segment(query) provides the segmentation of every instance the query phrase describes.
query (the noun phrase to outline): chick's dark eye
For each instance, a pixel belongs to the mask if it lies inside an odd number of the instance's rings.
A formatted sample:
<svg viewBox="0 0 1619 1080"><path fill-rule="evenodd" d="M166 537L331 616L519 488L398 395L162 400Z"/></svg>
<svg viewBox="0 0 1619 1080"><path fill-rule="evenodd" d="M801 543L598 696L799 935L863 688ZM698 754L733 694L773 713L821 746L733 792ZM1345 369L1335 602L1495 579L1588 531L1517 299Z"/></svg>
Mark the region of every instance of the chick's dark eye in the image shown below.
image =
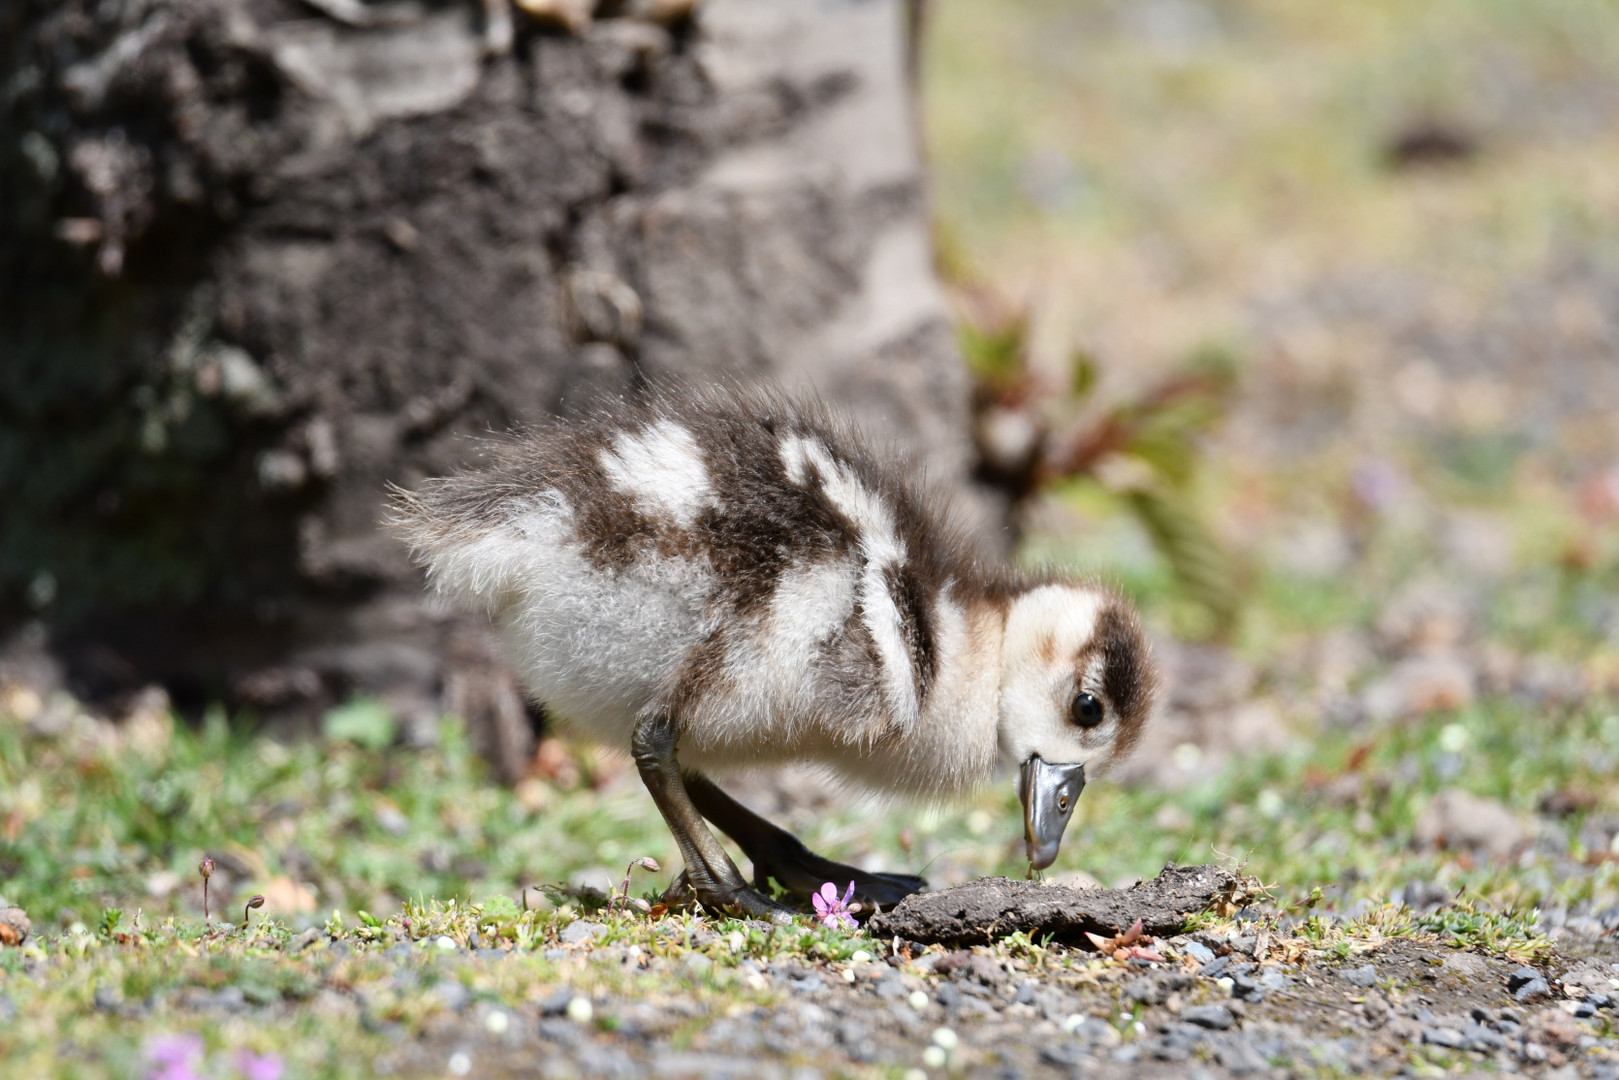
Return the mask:
<svg viewBox="0 0 1619 1080"><path fill-rule="evenodd" d="M1097 697L1087 692L1080 692L1074 698L1071 704L1071 717L1074 723L1084 728L1092 728L1101 723L1104 717L1103 705Z"/></svg>

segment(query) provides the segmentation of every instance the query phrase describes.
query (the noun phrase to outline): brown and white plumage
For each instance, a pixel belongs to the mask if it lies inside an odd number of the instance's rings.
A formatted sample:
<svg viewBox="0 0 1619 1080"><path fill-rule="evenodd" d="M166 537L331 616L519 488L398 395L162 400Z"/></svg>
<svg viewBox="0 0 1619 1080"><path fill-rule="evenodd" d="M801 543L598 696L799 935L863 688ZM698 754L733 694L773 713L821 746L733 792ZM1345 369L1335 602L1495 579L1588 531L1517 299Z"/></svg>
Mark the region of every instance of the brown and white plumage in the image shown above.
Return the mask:
<svg viewBox="0 0 1619 1080"><path fill-rule="evenodd" d="M819 406L775 393L728 390L665 392L644 403L612 402L587 419L542 427L491 447L487 466L398 496L401 528L438 591L490 614L531 694L556 722L582 735L629 749L661 723L687 777L733 767L805 760L877 791L934 799L957 795L1033 758L1100 765L1129 751L1141 731L1154 689L1153 666L1132 613L1114 594L1091 584L1024 579L988 570L972 558L925 493ZM1090 727L1076 723L1076 695L1089 693L1103 713ZM678 840L683 830L649 778Z"/></svg>

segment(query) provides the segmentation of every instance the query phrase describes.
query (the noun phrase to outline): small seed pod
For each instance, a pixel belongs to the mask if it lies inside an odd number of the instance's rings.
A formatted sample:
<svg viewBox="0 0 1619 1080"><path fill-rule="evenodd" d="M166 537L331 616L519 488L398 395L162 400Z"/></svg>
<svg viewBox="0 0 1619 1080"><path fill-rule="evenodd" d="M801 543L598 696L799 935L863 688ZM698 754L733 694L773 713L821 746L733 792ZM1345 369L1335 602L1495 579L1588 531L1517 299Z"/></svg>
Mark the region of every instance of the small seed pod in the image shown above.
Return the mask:
<svg viewBox="0 0 1619 1080"><path fill-rule="evenodd" d="M264 895L253 895L247 902L244 909L244 915L243 928L247 927L249 923L250 911L256 909L263 907L265 900Z"/></svg>

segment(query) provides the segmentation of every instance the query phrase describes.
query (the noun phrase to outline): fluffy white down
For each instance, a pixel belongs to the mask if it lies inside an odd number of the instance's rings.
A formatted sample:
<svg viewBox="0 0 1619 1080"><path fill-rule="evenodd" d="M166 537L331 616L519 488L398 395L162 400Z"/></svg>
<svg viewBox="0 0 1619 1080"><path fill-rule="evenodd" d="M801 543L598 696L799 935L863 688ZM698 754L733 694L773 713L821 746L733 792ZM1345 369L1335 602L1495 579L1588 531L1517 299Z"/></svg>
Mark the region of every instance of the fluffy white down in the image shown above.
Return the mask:
<svg viewBox="0 0 1619 1080"><path fill-rule="evenodd" d="M1091 642L1105 599L1097 590L1075 585L1049 585L1033 589L1016 598L1008 611L1001 666L999 742L1002 766L1011 767L1036 753L1049 762L1098 762L1108 756L1118 726L1109 702L1103 701L1109 720L1088 733L1071 723L1069 707L1076 689L1075 657ZM1086 680L1100 680L1100 665L1093 663L1086 673ZM1102 697L1100 685L1088 685L1084 688Z"/></svg>
<svg viewBox="0 0 1619 1080"><path fill-rule="evenodd" d="M613 488L634 497L641 512L653 518L667 513L681 528L690 527L700 512L715 501L709 474L696 441L688 429L669 419L662 419L639 431L621 433L614 438L611 449L604 448L600 453L601 464Z"/></svg>
<svg viewBox="0 0 1619 1080"><path fill-rule="evenodd" d="M836 462L821 441L791 436L781 444L781 455L789 480L798 485L806 484L810 465L818 472L825 496L855 528L860 538L863 561L860 601L866 627L872 636L882 665L881 679L896 724L907 733L914 728L919 715L919 694L905 641L900 613L888 588L886 571L902 564L906 553L890 510L876 493L866 488L846 465Z"/></svg>
<svg viewBox="0 0 1619 1080"><path fill-rule="evenodd" d="M577 732L609 745L627 748L638 712L655 697L665 692L685 654L713 631L715 623L705 608L714 583L707 567L685 560L643 560L612 576L598 571L583 555L572 528L570 508L558 493L550 492L518 508L507 522L475 539L451 543L429 552L429 573L440 591L484 606L499 627L509 656L533 698L543 702L554 719Z"/></svg>
<svg viewBox="0 0 1619 1080"><path fill-rule="evenodd" d="M722 682L699 702L681 753L693 761L732 765L802 759L838 741L858 742L859 734L848 729L853 724L869 724L873 718L828 717L823 648L844 626L854 605L859 572L855 561L844 559L791 568L782 574L767 609L752 623L726 625L727 653Z"/></svg>

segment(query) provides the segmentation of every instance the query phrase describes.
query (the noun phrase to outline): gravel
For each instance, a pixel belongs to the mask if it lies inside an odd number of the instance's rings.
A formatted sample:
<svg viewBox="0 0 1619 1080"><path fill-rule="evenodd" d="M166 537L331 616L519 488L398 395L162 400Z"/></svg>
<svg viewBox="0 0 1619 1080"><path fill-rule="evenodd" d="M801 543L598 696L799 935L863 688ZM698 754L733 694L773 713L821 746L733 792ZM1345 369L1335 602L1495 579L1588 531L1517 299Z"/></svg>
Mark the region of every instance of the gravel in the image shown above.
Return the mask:
<svg viewBox="0 0 1619 1080"><path fill-rule="evenodd" d="M1588 999L1565 998L1554 969L1523 968L1495 956L1471 952L1477 964L1447 965L1452 949L1416 941L1392 939L1378 949L1375 962L1343 966L1323 959L1255 961L1232 952L1202 962L1195 945L1212 954L1233 944L1171 935L1155 944L1172 959L1144 967L1099 961L1095 953L1051 942L1044 971L1008 951L923 949L901 940L899 956L873 942L870 963L830 963L809 958L731 961L692 954L669 960L586 944L568 948L562 985L524 988L520 960L417 953L400 968L422 970L434 993L452 998L419 1039L402 1039L377 1064L399 1075L444 1073L450 1053L469 1053L473 1075L501 1074L495 1060L537 1062L537 1075L778 1078L923 1073L1003 1077L1245 1076L1316 1074L1393 1075L1436 1060L1499 1073L1568 1068L1581 1080L1619 1063L1619 1047L1603 1025L1607 1013ZM720 988L757 977L764 989L747 999L678 992L616 998L584 992L639 966L644 975L664 971ZM488 970L493 979L474 995L461 982L469 970ZM1514 1000L1526 987L1547 997L1523 1006ZM510 1019L497 1034L491 1026L492 1009ZM1619 942L1598 947L1619 959Z"/></svg>

